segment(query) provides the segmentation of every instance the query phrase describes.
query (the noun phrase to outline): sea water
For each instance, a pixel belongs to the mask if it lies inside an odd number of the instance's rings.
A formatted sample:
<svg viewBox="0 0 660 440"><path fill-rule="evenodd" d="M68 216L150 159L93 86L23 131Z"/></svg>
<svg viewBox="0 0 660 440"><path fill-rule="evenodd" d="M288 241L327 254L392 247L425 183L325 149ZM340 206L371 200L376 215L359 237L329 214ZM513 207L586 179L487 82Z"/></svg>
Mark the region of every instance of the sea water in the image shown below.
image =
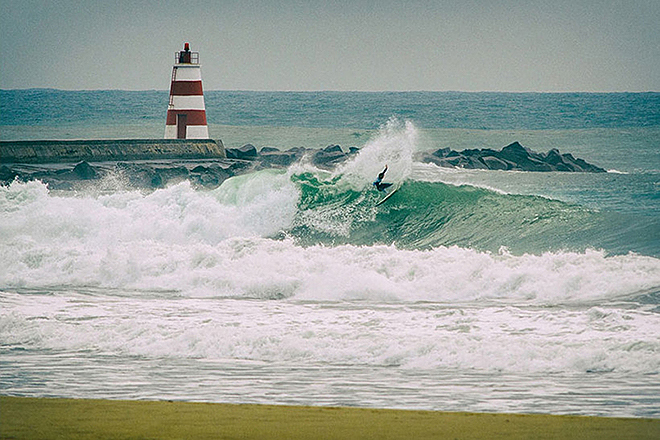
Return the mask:
<svg viewBox="0 0 660 440"><path fill-rule="evenodd" d="M81 192L53 191L40 182L15 182L0 188L0 390L5 395L349 406L446 410L660 417L660 94L318 93L206 92L211 135L231 147L243 145L314 148L333 144L361 147L359 155L330 173L314 168L305 159L285 170L265 170L229 179L213 191L184 182L154 191L135 190L113 175ZM161 137L168 92L77 92L27 90L2 92L2 139ZM446 169L414 161L416 151L444 148L498 148L515 141L540 152L556 147L611 171L603 174L539 173ZM381 206L370 182L387 162L386 180L402 184L398 193Z"/></svg>

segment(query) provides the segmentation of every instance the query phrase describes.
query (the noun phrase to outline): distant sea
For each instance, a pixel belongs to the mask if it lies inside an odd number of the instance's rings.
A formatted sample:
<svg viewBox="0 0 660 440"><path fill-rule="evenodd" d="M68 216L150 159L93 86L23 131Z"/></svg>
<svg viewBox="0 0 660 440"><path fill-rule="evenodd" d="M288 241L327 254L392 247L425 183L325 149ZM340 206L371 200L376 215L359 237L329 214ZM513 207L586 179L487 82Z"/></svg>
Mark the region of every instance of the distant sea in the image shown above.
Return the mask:
<svg viewBox="0 0 660 440"><path fill-rule="evenodd" d="M320 148L334 144L360 147L359 155L332 172L317 169L304 160L285 170L262 170L229 179L212 191L185 182L151 191L129 187L118 173L84 191L52 191L41 182L16 182L0 188L0 393L9 395L353 406L444 410L660 417L660 93L271 92L205 91L210 136L230 147ZM158 138L163 137L168 91L68 91L37 89L0 91L0 140ZM452 169L414 162L415 152L434 149L501 148L515 141L539 153L555 148L607 169L608 173L540 173ZM382 206L371 182L387 163L386 179L401 186Z"/></svg>

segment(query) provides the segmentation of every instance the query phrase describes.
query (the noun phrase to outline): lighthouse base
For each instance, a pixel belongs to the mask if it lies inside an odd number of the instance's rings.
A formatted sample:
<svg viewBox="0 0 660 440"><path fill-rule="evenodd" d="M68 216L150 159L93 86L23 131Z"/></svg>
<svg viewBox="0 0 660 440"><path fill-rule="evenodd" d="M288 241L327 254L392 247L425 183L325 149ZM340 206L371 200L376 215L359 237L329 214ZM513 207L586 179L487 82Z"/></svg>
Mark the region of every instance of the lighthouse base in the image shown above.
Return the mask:
<svg viewBox="0 0 660 440"><path fill-rule="evenodd" d="M209 139L208 126L185 126L182 128L175 125L167 125L165 131L165 139L181 139L185 140L192 139Z"/></svg>

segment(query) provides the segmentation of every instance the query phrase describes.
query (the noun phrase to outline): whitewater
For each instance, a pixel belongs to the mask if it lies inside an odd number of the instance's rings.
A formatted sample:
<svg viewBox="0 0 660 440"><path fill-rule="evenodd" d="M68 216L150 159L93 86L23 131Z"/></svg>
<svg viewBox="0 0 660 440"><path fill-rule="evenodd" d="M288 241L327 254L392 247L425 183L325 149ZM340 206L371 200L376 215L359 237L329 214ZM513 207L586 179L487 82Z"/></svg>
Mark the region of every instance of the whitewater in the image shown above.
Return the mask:
<svg viewBox="0 0 660 440"><path fill-rule="evenodd" d="M660 417L660 268L656 198L633 202L621 197L614 210L602 192L573 198L561 185L591 189L628 176L625 172L592 177L552 173L555 186L537 174L452 170L414 162L414 154L424 142L424 132L410 122L393 119L374 132L354 158L331 172L317 169L304 159L285 170L263 170L231 178L214 190L196 188L187 181L152 191L136 190L115 175L82 191L53 191L38 181L0 186L0 383L3 394L13 395L351 406L446 410ZM386 180L402 184L398 193L381 206L370 182L386 163L389 167ZM656 173L641 180L657 190Z"/></svg>

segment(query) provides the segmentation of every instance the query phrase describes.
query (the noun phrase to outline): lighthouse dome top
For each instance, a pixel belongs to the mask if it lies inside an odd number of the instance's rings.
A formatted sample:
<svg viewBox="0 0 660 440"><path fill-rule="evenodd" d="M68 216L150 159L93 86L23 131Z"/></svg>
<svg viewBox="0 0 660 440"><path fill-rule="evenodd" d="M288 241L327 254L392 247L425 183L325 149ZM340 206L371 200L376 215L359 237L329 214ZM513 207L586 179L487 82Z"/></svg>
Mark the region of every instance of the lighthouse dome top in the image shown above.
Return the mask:
<svg viewBox="0 0 660 440"><path fill-rule="evenodd" d="M175 64L199 64L199 52L190 51L189 43L186 42L184 45L184 50L175 52Z"/></svg>

